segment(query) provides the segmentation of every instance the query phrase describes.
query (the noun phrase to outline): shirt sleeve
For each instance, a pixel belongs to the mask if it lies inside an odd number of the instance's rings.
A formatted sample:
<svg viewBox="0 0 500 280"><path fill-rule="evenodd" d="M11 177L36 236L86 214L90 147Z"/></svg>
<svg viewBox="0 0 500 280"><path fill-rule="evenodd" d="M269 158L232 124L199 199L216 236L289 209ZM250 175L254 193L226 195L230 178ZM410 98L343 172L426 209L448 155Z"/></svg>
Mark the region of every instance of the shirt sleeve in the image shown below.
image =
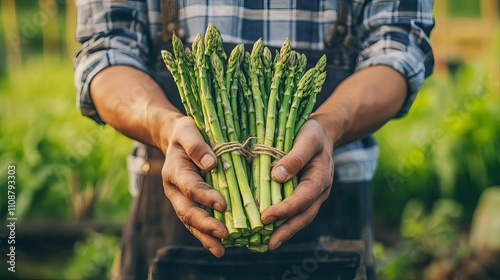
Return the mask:
<svg viewBox="0 0 500 280"><path fill-rule="evenodd" d="M402 74L407 79L408 91L404 104L395 117L402 117L407 113L424 81L433 71L434 60L429 39L430 32L434 26L434 19L432 13L433 0L374 0L367 1L358 13L358 28L356 32L361 49L357 62L356 71L374 65L387 65Z"/></svg>
<svg viewBox="0 0 500 280"><path fill-rule="evenodd" d="M82 114L91 118L100 124L104 123L97 113L90 94L90 83L97 73L106 68L113 65L128 65L149 74L147 63L149 56L149 47L150 41L147 31L146 1L120 0L103 0L101 1L77 1L77 9L78 7L76 37L82 45L74 58L74 65L75 71L74 80L77 91L77 104Z"/></svg>

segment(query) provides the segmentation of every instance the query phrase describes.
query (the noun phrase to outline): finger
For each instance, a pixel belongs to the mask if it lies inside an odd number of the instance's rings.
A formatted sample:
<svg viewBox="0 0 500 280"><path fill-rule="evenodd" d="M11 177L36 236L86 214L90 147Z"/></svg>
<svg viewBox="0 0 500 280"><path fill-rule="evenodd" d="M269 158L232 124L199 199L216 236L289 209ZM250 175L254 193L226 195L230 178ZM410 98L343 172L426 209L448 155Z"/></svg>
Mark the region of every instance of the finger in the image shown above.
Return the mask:
<svg viewBox="0 0 500 280"><path fill-rule="evenodd" d="M308 225L313 221L317 214L323 201L328 197L328 192L324 192L321 196L321 198L308 209L304 212L288 220L274 231L270 239L268 244L270 250L274 250L278 248L282 244L291 238L299 231Z"/></svg>
<svg viewBox="0 0 500 280"><path fill-rule="evenodd" d="M208 171L214 168L216 164L216 156L211 148L204 140L194 122L190 117L184 117L179 120L176 126L176 130L180 130L175 133L177 136L177 140L191 160L201 169L205 171Z"/></svg>
<svg viewBox="0 0 500 280"><path fill-rule="evenodd" d="M305 211L320 197L323 192L330 189L333 181L332 172L328 171L333 169L333 162L330 160L328 164L318 164L322 159L317 159L312 162L304 172L300 182L292 194L281 202L268 207L262 214L261 220L265 225L273 222L278 219L289 218Z"/></svg>
<svg viewBox="0 0 500 280"><path fill-rule="evenodd" d="M194 228L203 233L222 239L227 238L228 234L227 230L221 222L209 215L209 213L197 206L193 201L188 198L174 186L168 183L165 186L165 193L171 202L174 209L181 222L189 229Z"/></svg>
<svg viewBox="0 0 500 280"><path fill-rule="evenodd" d="M319 136L314 131L306 129L301 131L294 142L293 147L290 152L278 161L273 169L271 174L274 181L281 182L285 182L291 179L320 151L323 144Z"/></svg>
<svg viewBox="0 0 500 280"><path fill-rule="evenodd" d="M199 174L195 166L188 160L182 157L170 156L166 160L163 172L163 177L166 182L175 185L186 197L203 205L219 211L224 211L226 208L226 202L220 193L215 190L208 184L207 184ZM172 148L171 153L182 153L181 148ZM169 158L177 158L177 164L169 164Z"/></svg>
<svg viewBox="0 0 500 280"><path fill-rule="evenodd" d="M225 251L224 247L219 240L209 235L205 234L193 227L187 227L190 232L202 243L203 247L211 252L215 257L220 258L224 255Z"/></svg>

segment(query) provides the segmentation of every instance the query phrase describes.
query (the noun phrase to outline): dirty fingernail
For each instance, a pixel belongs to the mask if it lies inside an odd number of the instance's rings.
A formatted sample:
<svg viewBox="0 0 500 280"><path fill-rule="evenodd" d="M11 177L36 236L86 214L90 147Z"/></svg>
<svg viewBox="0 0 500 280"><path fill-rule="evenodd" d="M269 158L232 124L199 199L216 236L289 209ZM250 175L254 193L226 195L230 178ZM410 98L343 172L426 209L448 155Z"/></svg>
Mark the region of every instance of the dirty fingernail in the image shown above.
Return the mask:
<svg viewBox="0 0 500 280"><path fill-rule="evenodd" d="M216 229L211 231L212 236L217 237L223 239L223 238L227 238L226 234L222 231L218 229Z"/></svg>
<svg viewBox="0 0 500 280"><path fill-rule="evenodd" d="M278 248L282 245L283 241L279 241L275 244L277 245L271 250L276 250Z"/></svg>
<svg viewBox="0 0 500 280"><path fill-rule="evenodd" d="M215 210L217 210L221 212L224 211L222 204L218 202L216 202L212 204L212 208Z"/></svg>
<svg viewBox="0 0 500 280"><path fill-rule="evenodd" d="M219 253L218 253L216 249L214 248L209 248L209 250L215 257L220 258L224 255Z"/></svg>
<svg viewBox="0 0 500 280"><path fill-rule="evenodd" d="M215 162L215 160L212 155L208 154L206 154L201 158L200 163L203 169L207 169L211 167Z"/></svg>
<svg viewBox="0 0 500 280"><path fill-rule="evenodd" d="M273 178L276 180L281 181L285 181L289 176L289 174L285 167L282 165L280 165L273 169L272 174Z"/></svg>
<svg viewBox="0 0 500 280"><path fill-rule="evenodd" d="M265 218L263 222L263 223L268 224L269 224L275 221L277 218L276 216L269 216Z"/></svg>

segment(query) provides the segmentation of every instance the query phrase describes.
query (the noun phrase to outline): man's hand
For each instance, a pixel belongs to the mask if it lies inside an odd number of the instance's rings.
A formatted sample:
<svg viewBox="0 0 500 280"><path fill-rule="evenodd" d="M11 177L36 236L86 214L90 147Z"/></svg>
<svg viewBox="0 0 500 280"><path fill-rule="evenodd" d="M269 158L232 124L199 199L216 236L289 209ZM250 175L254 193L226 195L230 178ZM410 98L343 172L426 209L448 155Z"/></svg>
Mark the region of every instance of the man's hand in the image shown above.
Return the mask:
<svg viewBox="0 0 500 280"><path fill-rule="evenodd" d="M169 143L165 152L166 157L162 173L165 194L171 202L179 218L190 232L216 257L221 257L224 253L224 247L220 244L220 239L229 237L227 230L221 222L212 217L204 210L199 207L196 203L203 205L222 212L226 207L225 201L221 194L208 185L199 174L199 170L208 171L216 166L216 156L211 149L204 141L193 120L187 116L178 120L173 129Z"/></svg>
<svg viewBox="0 0 500 280"><path fill-rule="evenodd" d="M280 203L271 206L262 213L262 222L266 224L284 218L289 219L273 233L269 242L269 249L274 250L300 230L312 222L318 212L321 205L329 195L333 179L333 165L332 152L335 147L367 136L375 131L395 115L401 107L405 99L407 90L406 81L402 75L390 67L375 65L356 72L340 84L333 93L311 116L301 129L294 142L292 150L277 163L272 172L273 180L284 182L289 180L301 170L300 183L291 195Z"/></svg>
<svg viewBox="0 0 500 280"><path fill-rule="evenodd" d="M284 182L289 180L300 171L302 171L301 179L297 187L291 195L280 203L271 206L262 213L262 222L268 224L280 219L285 218L289 219L285 223L275 230L269 241L269 249L274 250L300 230L312 222L318 212L321 205L329 195L333 181L333 174L334 168L332 156L333 144L325 132L323 126L316 120L310 119L304 125L297 136L292 150L288 154L278 161L272 172L273 181Z"/></svg>
<svg viewBox="0 0 500 280"><path fill-rule="evenodd" d="M128 66L112 66L98 73L91 83L91 94L99 114L104 121L121 133L144 143L158 147L166 156L165 162L162 174L165 193L170 200L179 218L196 238L217 257L221 257L224 253L224 249L217 238L227 238L227 230L223 225L198 206L197 203L221 211L225 210L226 205L222 196L203 181L200 175L200 170L207 171L213 168L216 162L216 156L205 142L193 121L179 112L167 99L158 84L147 74Z"/></svg>

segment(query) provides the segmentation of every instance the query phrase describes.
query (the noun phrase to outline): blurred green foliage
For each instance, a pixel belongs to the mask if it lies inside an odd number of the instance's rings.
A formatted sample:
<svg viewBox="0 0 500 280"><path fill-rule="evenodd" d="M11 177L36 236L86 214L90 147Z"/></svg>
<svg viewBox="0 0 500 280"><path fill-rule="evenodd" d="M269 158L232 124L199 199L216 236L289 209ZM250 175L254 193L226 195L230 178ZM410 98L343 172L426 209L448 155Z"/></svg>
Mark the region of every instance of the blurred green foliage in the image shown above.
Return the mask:
<svg viewBox="0 0 500 280"><path fill-rule="evenodd" d="M119 240L115 235L101 234L93 231L89 231L84 239L77 242L74 247L74 254L65 267L64 278L69 279L82 279L89 280L93 279L97 280L104 279L115 279L111 277L111 268L115 259L116 254L119 253Z"/></svg>
<svg viewBox="0 0 500 280"><path fill-rule="evenodd" d="M32 219L67 219L71 217L121 220L125 219L130 199L125 162L125 158L131 146L131 142L108 127L101 127L80 115L75 105L75 91L72 81L73 71L70 63L54 59L43 60L29 60L23 69L9 73L8 78L1 78L0 89L2 102L0 104L0 170L6 170L0 174L0 182L5 182L7 165L16 165L16 191L17 195L16 216L25 221ZM1 206L0 217L5 218L7 207ZM85 193L91 193L90 197L85 197ZM7 201L1 199L2 206Z"/></svg>
<svg viewBox="0 0 500 280"><path fill-rule="evenodd" d="M400 219L401 210L410 198L420 199L428 211L438 198L452 198L464 206L462 222L468 225L480 194L484 189L500 183L500 95L497 87L486 80L488 76L486 62L463 64L455 75L444 78L430 78L423 86L408 116L400 120L394 120L390 122L376 134L380 149L380 163L374 182L375 215L377 220L397 224Z"/></svg>
<svg viewBox="0 0 500 280"><path fill-rule="evenodd" d="M447 0L447 12L448 16L457 18L462 17L474 17L476 18L481 16L481 0ZM441 1L443 0L436 0Z"/></svg>
<svg viewBox="0 0 500 280"><path fill-rule="evenodd" d="M454 260L462 258L468 254L468 248L461 238L461 234L459 222L462 212L462 206L455 201L448 199L440 199L434 205L431 211L427 212L421 202L417 200L412 200L408 202L402 213L401 235L406 239L395 248L383 249L379 243L375 251L377 255L378 265L378 277L381 279L424 279L426 271L424 268L435 259L447 259Z"/></svg>

